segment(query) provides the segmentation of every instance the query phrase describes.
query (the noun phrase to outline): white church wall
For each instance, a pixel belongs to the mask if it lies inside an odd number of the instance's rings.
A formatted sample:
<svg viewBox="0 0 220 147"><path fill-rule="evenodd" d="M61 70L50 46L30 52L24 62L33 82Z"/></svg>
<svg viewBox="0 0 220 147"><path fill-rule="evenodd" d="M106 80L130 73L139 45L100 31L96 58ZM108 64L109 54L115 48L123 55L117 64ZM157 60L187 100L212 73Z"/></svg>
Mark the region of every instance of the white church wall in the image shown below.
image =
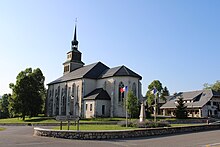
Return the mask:
<svg viewBox="0 0 220 147"><path fill-rule="evenodd" d="M85 101L84 110L85 114L84 117L87 118L93 118L95 113L93 112L95 112L94 109L95 105L95 101L93 100L87 100Z"/></svg>
<svg viewBox="0 0 220 147"><path fill-rule="evenodd" d="M123 102L119 102L119 98L118 100L119 94L119 83L122 82L123 82L124 86L128 86L128 90L131 90L132 88L132 84L135 83L136 87L137 96L140 94L138 93L142 90L139 89L140 87L139 79L134 77L124 76L118 76L116 77L111 77L103 79L99 79L97 82L97 88L101 88L105 89L106 87L106 90L111 98L111 107L110 111L111 113L111 117L125 117L125 113L124 104ZM128 93L125 93L125 97L127 94Z"/></svg>
<svg viewBox="0 0 220 147"><path fill-rule="evenodd" d="M110 115L110 106L111 108L110 102L111 104L110 100L96 100L95 103L95 107L96 105L95 110L95 116L98 117L109 117ZM104 115L103 113L103 109L102 111L103 107L104 105Z"/></svg>
<svg viewBox="0 0 220 147"><path fill-rule="evenodd" d="M84 79L84 90L85 88L84 92L84 96L88 94L94 90L96 89L97 81L98 80L90 79Z"/></svg>

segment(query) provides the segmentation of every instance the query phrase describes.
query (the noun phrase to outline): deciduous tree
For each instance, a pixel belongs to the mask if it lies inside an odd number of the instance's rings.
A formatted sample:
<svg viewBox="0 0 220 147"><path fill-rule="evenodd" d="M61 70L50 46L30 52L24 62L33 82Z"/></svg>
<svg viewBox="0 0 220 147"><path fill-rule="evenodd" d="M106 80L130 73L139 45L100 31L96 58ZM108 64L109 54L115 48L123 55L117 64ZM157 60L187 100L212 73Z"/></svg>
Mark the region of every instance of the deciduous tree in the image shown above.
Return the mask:
<svg viewBox="0 0 220 147"><path fill-rule="evenodd" d="M202 86L204 86L204 89L211 89L215 91L220 93L220 82L218 79L214 84L210 84L206 83Z"/></svg>
<svg viewBox="0 0 220 147"><path fill-rule="evenodd" d="M18 115L17 114L22 116L23 120L25 119L25 116L31 116L29 117L36 116L42 112L42 108L44 103L45 95L45 91L44 82L45 78L44 78L43 74L39 68L32 70L32 68L28 68L24 71L21 71L16 78L16 84L10 84L10 88L12 89L12 97L10 100L10 113L14 115Z"/></svg>
<svg viewBox="0 0 220 147"><path fill-rule="evenodd" d="M133 93L133 92L129 90L128 92L127 99L127 110L128 112L131 116L131 118L136 117L138 117L139 111L139 105L140 107L138 99Z"/></svg>
<svg viewBox="0 0 220 147"><path fill-rule="evenodd" d="M9 116L9 99L11 95L9 94L4 94L2 97L1 101L0 102L1 117L2 118L8 118Z"/></svg>

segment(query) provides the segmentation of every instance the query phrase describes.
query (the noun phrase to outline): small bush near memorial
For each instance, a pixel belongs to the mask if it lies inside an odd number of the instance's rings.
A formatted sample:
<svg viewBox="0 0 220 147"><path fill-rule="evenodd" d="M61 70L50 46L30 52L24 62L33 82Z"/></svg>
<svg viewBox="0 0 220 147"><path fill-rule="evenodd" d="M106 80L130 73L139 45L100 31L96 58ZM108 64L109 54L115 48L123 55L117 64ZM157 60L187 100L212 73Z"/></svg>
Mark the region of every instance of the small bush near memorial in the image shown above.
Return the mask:
<svg viewBox="0 0 220 147"><path fill-rule="evenodd" d="M139 122L139 120L131 122L129 121L128 123L128 127L144 128L149 128L164 127L170 127L171 125L166 121L156 121L158 122L150 121L146 120L145 122ZM121 127L125 127L126 125L126 121L122 121L117 124L121 126Z"/></svg>

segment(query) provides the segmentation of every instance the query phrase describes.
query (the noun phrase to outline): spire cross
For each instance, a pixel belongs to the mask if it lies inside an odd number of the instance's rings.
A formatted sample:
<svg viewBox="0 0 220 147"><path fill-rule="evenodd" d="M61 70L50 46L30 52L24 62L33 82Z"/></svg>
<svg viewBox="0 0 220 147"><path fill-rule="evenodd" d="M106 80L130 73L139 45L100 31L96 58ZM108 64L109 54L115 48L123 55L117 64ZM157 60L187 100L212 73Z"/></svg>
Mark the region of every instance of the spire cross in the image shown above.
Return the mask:
<svg viewBox="0 0 220 147"><path fill-rule="evenodd" d="M75 24L77 24L77 16L75 19Z"/></svg>

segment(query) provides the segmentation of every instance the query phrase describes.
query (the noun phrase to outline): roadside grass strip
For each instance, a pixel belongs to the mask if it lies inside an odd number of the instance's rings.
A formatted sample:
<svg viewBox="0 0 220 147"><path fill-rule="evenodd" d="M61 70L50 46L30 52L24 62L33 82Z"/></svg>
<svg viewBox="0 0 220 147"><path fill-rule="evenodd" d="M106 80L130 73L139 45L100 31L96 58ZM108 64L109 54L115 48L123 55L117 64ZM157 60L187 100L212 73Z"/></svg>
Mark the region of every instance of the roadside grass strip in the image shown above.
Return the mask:
<svg viewBox="0 0 220 147"><path fill-rule="evenodd" d="M125 130L134 129L133 127L129 127L125 128L127 127L122 127L118 125L97 125L93 124L95 125L80 125L79 130ZM71 125L70 128L70 130L77 130L77 126ZM60 130L60 129L59 125L58 127L53 128L53 130ZM63 130L67 130L67 126L63 126L62 129Z"/></svg>
<svg viewBox="0 0 220 147"><path fill-rule="evenodd" d="M0 128L0 132L1 131L5 130L5 128Z"/></svg>

